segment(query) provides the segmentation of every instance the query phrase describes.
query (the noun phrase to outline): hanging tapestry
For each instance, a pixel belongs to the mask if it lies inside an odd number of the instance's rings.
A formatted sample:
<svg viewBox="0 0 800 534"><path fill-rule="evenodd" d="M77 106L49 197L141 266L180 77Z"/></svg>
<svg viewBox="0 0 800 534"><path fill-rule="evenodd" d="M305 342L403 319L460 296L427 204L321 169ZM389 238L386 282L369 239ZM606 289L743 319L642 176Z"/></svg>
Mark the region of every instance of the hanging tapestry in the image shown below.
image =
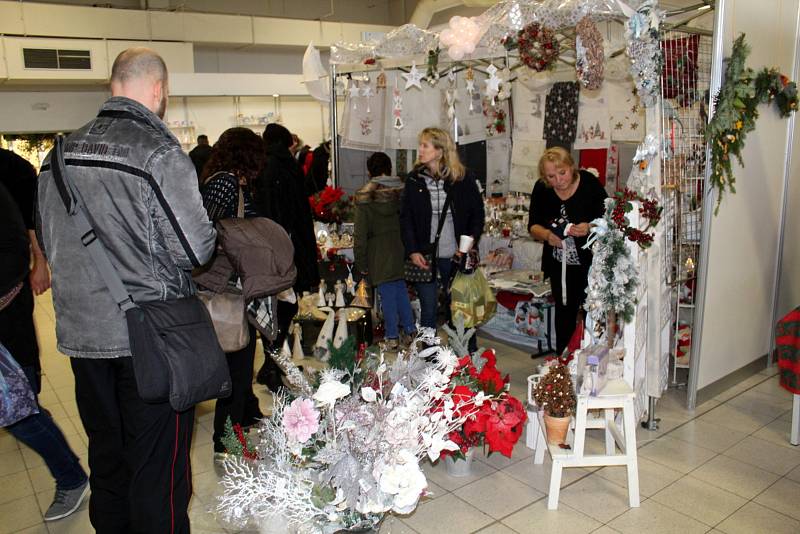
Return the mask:
<svg viewBox="0 0 800 534"><path fill-rule="evenodd" d="M545 142L541 140L526 140L514 138L511 154L511 170L509 180L509 189L518 192L531 193L534 185L538 177L538 163L541 156L545 150Z"/></svg>
<svg viewBox="0 0 800 534"><path fill-rule="evenodd" d="M538 170L536 166L520 165L512 163L509 179L509 187L510 191L526 193L527 194L531 194L535 183L538 179Z"/></svg>
<svg viewBox="0 0 800 534"><path fill-rule="evenodd" d="M698 63L699 35L693 35L688 37L665 40L661 42L664 63L662 71L662 98L674 98L681 107L688 106L697 99L697 67Z"/></svg>
<svg viewBox="0 0 800 534"><path fill-rule="evenodd" d="M384 101L384 113L391 117L394 110L394 100L391 96L392 91L395 87L395 79L402 97L402 107L401 111L402 127L398 129L394 127L393 121L387 121L384 127L384 147L390 149L407 149L412 150L418 148L418 135L421 130L430 126L439 126L447 123L446 116L442 116L442 89L425 84L421 84L421 90L414 87L408 90L403 89L405 82L398 72L386 73L390 97Z"/></svg>
<svg viewBox="0 0 800 534"><path fill-rule="evenodd" d="M634 92L634 86L631 80L613 81L606 79L602 91L609 105L609 124L612 141L622 141L641 142L644 138L646 131L645 108L640 105L638 96Z"/></svg>
<svg viewBox="0 0 800 534"><path fill-rule="evenodd" d="M458 96L455 105L459 144L468 144L484 140L488 137L486 129L487 119L484 115L482 91L485 86L483 82L485 75L474 71L471 85L473 88L472 92L467 90L468 81L465 76L458 76L456 84Z"/></svg>
<svg viewBox="0 0 800 534"><path fill-rule="evenodd" d="M603 91L589 91L585 90L580 93L577 132L574 145L575 150L607 148L610 144L611 138L609 124L610 124L609 103Z"/></svg>
<svg viewBox="0 0 800 534"><path fill-rule="evenodd" d="M345 100L341 131L342 147L367 150L379 150L383 148L385 120L385 90L374 91L374 81L368 83L351 81L351 89L347 93Z"/></svg>
<svg viewBox="0 0 800 534"><path fill-rule="evenodd" d="M514 114L514 129L513 134L515 139L521 139L540 140L544 138L544 121L545 101L547 93L547 87L532 88L518 80L513 83L512 93Z"/></svg>
<svg viewBox="0 0 800 534"><path fill-rule="evenodd" d="M486 146L486 157L487 161L486 170L486 187L489 195L505 195L508 191L508 187L510 168L510 163L511 141L507 138L493 138L487 139Z"/></svg>
<svg viewBox="0 0 800 534"><path fill-rule="evenodd" d="M607 151L606 174L606 181L605 188L609 196L613 196L618 189L619 163L619 144L612 144Z"/></svg>
<svg viewBox="0 0 800 534"><path fill-rule="evenodd" d="M575 141L577 125L580 87L578 82L557 82L553 86L546 99L544 126L544 136L548 141L547 146L570 146Z"/></svg>

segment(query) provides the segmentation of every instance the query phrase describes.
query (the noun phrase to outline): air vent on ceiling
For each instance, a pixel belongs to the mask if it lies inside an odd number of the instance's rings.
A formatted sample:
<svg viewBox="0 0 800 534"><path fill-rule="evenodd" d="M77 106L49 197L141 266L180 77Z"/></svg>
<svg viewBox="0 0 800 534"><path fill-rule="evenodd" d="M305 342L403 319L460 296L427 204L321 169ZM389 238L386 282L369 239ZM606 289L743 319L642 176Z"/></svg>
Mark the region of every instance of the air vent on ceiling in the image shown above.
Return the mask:
<svg viewBox="0 0 800 534"><path fill-rule="evenodd" d="M91 58L89 50L36 49L34 48L23 48L24 66L28 69L56 69L79 70L91 70Z"/></svg>

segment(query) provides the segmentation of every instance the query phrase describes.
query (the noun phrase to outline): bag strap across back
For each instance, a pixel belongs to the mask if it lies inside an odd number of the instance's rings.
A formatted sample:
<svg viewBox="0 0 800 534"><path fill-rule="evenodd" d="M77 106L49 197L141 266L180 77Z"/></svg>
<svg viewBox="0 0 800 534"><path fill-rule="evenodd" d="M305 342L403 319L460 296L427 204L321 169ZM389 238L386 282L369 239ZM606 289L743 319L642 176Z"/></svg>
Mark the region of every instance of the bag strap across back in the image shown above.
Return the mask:
<svg viewBox="0 0 800 534"><path fill-rule="evenodd" d="M439 217L438 225L437 230L435 237L433 249L434 254L438 254L438 245L443 228L446 220L447 212L450 207L451 200L452 198L450 193L448 192L446 196L442 211Z"/></svg>
<svg viewBox="0 0 800 534"><path fill-rule="evenodd" d="M125 288L119 274L111 262L105 247L97 236L89 218L88 212L79 190L66 173L63 151L64 136L58 135L55 141L55 146L51 153L51 169L54 180L67 212L75 223L81 241L98 269L114 300L124 312L137 306Z"/></svg>

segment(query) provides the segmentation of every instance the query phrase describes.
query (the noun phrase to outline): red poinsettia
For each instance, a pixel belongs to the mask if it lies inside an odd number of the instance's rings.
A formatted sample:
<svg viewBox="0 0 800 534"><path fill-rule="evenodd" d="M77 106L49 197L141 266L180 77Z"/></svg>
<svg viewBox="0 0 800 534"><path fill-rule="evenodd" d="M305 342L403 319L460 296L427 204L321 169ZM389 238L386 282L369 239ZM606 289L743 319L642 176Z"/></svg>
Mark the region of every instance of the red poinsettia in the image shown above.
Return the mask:
<svg viewBox="0 0 800 534"><path fill-rule="evenodd" d="M338 223L348 218L352 207L352 203L341 188L334 188L330 186L326 186L323 190L309 197L309 202L313 217L317 220L325 222L334 222Z"/></svg>
<svg viewBox="0 0 800 534"><path fill-rule="evenodd" d="M450 433L449 438L460 447L458 451L443 451L442 455L451 455L461 458L472 447L483 445L488 446L489 453L498 452L510 457L514 446L520 438L527 416L521 402L505 391L509 380L508 376L503 377L496 366L496 354L491 350L487 350L481 355L485 362L479 372L469 355L462 357L451 377L453 399L457 404L468 402L472 411L478 393L482 393L485 399L477 411L470 416L459 429Z"/></svg>

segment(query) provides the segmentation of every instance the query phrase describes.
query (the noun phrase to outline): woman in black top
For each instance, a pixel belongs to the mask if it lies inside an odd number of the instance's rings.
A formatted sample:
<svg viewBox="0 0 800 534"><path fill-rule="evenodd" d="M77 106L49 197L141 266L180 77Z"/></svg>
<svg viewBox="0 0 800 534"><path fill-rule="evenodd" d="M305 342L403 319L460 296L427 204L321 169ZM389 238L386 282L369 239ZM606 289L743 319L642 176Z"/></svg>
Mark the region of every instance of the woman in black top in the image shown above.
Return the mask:
<svg viewBox="0 0 800 534"><path fill-rule="evenodd" d="M536 239L544 242L542 266L545 276L550 278L552 293L555 303L556 344L558 355L562 354L574 332L578 312L584 301L592 255L591 250L582 248L586 242L591 221L603 215L605 208L606 191L591 173L577 170L570 153L558 146L545 151L539 162L539 179L533 188L529 218L529 232ZM566 264L566 272L562 280L562 259ZM567 296L562 293L565 287Z"/></svg>
<svg viewBox="0 0 800 534"><path fill-rule="evenodd" d="M254 182L266 160L261 138L250 129L241 127L225 130L214 146L210 158L204 168L201 191L205 207L212 222L237 217L239 212L239 193L241 189L243 203L242 209L245 217L258 216L252 194ZM226 353L232 384L231 396L216 401L213 438L215 455L226 451L222 441L226 419L230 417L234 425L250 426L262 417L252 388L256 342L256 332L253 326L249 325L250 340L247 346L238 351Z"/></svg>

